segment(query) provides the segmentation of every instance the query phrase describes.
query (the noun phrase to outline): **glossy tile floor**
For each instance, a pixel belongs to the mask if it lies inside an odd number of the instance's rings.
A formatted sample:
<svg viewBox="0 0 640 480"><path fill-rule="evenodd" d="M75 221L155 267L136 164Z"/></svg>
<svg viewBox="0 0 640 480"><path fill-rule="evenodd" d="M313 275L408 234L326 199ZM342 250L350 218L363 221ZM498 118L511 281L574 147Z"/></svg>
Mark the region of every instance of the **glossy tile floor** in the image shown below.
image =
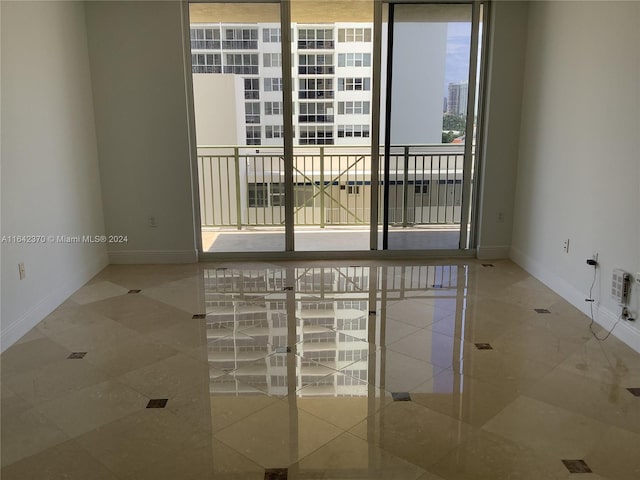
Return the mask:
<svg viewBox="0 0 640 480"><path fill-rule="evenodd" d="M640 356L613 337L602 343L591 337L586 317L512 263L504 260L485 267L478 261L453 261L424 265L344 264L272 265L109 266L2 355L2 479L141 479L448 479L571 479L637 480L640 476L640 398L627 389L640 387ZM570 473L570 467L593 473Z"/></svg>

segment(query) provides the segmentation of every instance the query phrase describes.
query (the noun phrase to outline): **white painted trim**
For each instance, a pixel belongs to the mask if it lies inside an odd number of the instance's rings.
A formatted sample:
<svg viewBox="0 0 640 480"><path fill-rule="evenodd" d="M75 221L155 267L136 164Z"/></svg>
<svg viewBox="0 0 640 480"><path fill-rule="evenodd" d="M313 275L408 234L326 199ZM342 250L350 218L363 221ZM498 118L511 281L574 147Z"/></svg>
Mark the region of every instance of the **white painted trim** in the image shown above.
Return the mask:
<svg viewBox="0 0 640 480"><path fill-rule="evenodd" d="M506 259L510 258L510 245L500 245L496 246L477 246L477 258L482 260L497 259Z"/></svg>
<svg viewBox="0 0 640 480"><path fill-rule="evenodd" d="M590 316L589 305L585 300L585 293L577 289L557 275L551 272L538 261L533 259L516 248L511 247L510 254L511 260L554 291L586 315ZM611 334L623 342L636 351L640 353L640 331L624 321L620 321ZM601 305L594 304L593 309L596 322L603 328L608 331L612 328L618 319L618 315Z"/></svg>
<svg viewBox="0 0 640 480"><path fill-rule="evenodd" d="M108 252L109 264L177 264L198 263L198 255L197 250L144 250L122 251L116 251Z"/></svg>
<svg viewBox="0 0 640 480"><path fill-rule="evenodd" d="M54 284L48 295L35 304L15 321L11 322L0 334L0 345L1 351L4 351L28 332L72 295L74 293L108 265L107 254L101 254L98 258L83 271L76 275L69 281L63 284Z"/></svg>

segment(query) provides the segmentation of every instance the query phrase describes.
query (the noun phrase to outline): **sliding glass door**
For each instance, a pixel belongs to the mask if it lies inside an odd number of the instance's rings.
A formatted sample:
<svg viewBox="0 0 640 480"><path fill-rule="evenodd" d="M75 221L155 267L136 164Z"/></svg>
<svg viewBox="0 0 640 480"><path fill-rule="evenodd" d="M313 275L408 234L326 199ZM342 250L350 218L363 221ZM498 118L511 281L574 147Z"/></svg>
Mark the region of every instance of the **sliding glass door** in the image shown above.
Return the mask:
<svg viewBox="0 0 640 480"><path fill-rule="evenodd" d="M388 4L385 29L388 35L382 49L386 64L385 88L382 99L385 109L383 174L381 179L382 195L382 248L393 250L452 250L469 248L472 201L471 187L474 176L477 116L476 90L478 83L477 61L480 9L480 4Z"/></svg>
<svg viewBox="0 0 640 480"><path fill-rule="evenodd" d="M473 193L478 116L477 110L482 4L394 4L376 0L334 1L285 0L249 3L242 1L190 3L190 52L196 133L199 198L203 252L218 253L395 250L457 250L472 247Z"/></svg>

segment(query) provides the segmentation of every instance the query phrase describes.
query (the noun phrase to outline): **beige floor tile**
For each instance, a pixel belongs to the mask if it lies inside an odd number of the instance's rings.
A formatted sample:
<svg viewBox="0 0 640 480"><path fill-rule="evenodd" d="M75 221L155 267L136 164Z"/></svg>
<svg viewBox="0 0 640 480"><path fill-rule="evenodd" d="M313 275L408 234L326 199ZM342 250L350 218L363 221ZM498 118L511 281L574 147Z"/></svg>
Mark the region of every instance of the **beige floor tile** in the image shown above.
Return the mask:
<svg viewBox="0 0 640 480"><path fill-rule="evenodd" d="M215 437L236 450L256 463L266 468L285 468L317 449L342 433L340 429L316 417L298 409L291 399L285 399L275 403L233 424L229 427L217 433Z"/></svg>
<svg viewBox="0 0 640 480"><path fill-rule="evenodd" d="M209 384L209 375L208 366L205 362L196 360L186 355L179 353L172 356L138 369L126 373L116 378L122 383L150 398L170 398L178 393L193 389L198 386L205 386Z"/></svg>
<svg viewBox="0 0 640 480"><path fill-rule="evenodd" d="M418 388L411 396L413 402L467 423L476 427L480 427L497 414L518 397L518 390L514 385L489 383L464 375L457 374L452 371L448 370L441 373Z"/></svg>
<svg viewBox="0 0 640 480"><path fill-rule="evenodd" d="M137 369L145 367L179 353L176 350L164 345L150 341L146 341L144 337L139 338L135 337L132 341L125 344L115 345L105 345L96 350L92 350L85 358L85 361L94 365L110 375L114 376L118 376Z"/></svg>
<svg viewBox="0 0 640 480"><path fill-rule="evenodd" d="M82 324L78 324L70 328L58 329L54 327L49 328L45 332L47 336L61 345L71 351L81 351L86 352L103 348L107 345L112 346L128 345L134 340L140 338L136 332L121 325L117 322L105 317L88 317Z"/></svg>
<svg viewBox="0 0 640 480"><path fill-rule="evenodd" d="M640 385L640 361L639 354L625 345L615 345L611 336L607 341L612 343L603 343L593 339L586 343L575 353L559 364L558 368L574 374L586 377L599 383L619 386L625 388Z"/></svg>
<svg viewBox="0 0 640 480"><path fill-rule="evenodd" d="M98 428L78 437L77 443L121 478L127 476L135 477L135 473L148 469L175 468L171 466L174 462L185 465L179 457L185 452L197 450L210 444L210 436L184 422L167 409L143 409ZM208 460L205 455L203 459Z"/></svg>
<svg viewBox="0 0 640 480"><path fill-rule="evenodd" d="M560 369L555 369L543 378L524 389L523 393L529 397L557 406L607 424L640 433L640 408L638 408L638 399L625 389L613 385L599 384L590 379L564 371Z"/></svg>
<svg viewBox="0 0 640 480"><path fill-rule="evenodd" d="M376 386L390 392L409 392L414 390L441 372L446 368L436 366L428 362L416 359L394 351L385 349L379 355L381 360L384 360L384 371L379 380L373 379L368 380L371 382L376 382Z"/></svg>
<svg viewBox="0 0 640 480"><path fill-rule="evenodd" d="M416 479L425 473L423 469L370 444L359 438L348 433L344 433L290 467L288 479L292 480L313 478L322 479L339 479L390 480L411 480Z"/></svg>
<svg viewBox="0 0 640 480"><path fill-rule="evenodd" d="M182 352L194 358L205 360L207 359L207 330L206 325L203 320L189 319L182 323L150 333L148 337L159 343L166 345L174 349Z"/></svg>
<svg viewBox="0 0 640 480"><path fill-rule="evenodd" d="M595 445L607 429L607 425L584 416L525 396L520 396L491 420L484 425L483 429L535 450L563 459L582 459Z"/></svg>
<svg viewBox="0 0 640 480"><path fill-rule="evenodd" d="M495 384L511 384L520 389L529 386L532 382L541 378L554 369L552 365L519 354L515 352L502 352L498 350L481 350L474 347L465 349L462 361L456 362L453 369L456 373L461 373L476 379Z"/></svg>
<svg viewBox="0 0 640 480"><path fill-rule="evenodd" d="M387 351L394 351L422 361L428 362L438 367L446 368L450 368L454 365L454 360L460 358L460 354L464 349L473 347L473 344L464 344L464 341L444 334L432 331L431 328L425 328L411 334L393 343L387 344Z"/></svg>
<svg viewBox="0 0 640 480"><path fill-rule="evenodd" d="M66 434L47 418L31 408L15 416L2 416L1 427L1 440L2 450L1 461L3 467L40 452L65 441L69 438Z"/></svg>
<svg viewBox="0 0 640 480"><path fill-rule="evenodd" d="M5 383L5 377L3 377L1 390L2 392L0 402L0 415L3 417L10 417L18 415L32 408L33 405L8 389Z"/></svg>
<svg viewBox="0 0 640 480"><path fill-rule="evenodd" d="M239 453L218 440L212 439L212 445L213 471L215 479L234 480L264 480L264 468Z"/></svg>
<svg viewBox="0 0 640 480"><path fill-rule="evenodd" d="M80 305L91 303L102 300L123 295L128 294L129 289L126 288L108 281L102 281L83 286L69 298Z"/></svg>
<svg viewBox="0 0 640 480"><path fill-rule="evenodd" d="M39 369L53 362L56 362L64 359L70 354L70 350L48 338L43 338L24 343L12 345L6 351L2 353L1 370L3 376L25 373L30 371Z"/></svg>
<svg viewBox="0 0 640 480"><path fill-rule="evenodd" d="M393 402L351 429L349 432L407 461L427 469L443 457L450 451L464 443L473 430L469 425L415 403L411 402Z"/></svg>
<svg viewBox="0 0 640 480"><path fill-rule="evenodd" d="M425 301L411 300L395 300L387 302L386 313L386 317L393 320L403 322L418 328L424 328L449 315L450 311L441 307L438 307Z"/></svg>
<svg viewBox="0 0 640 480"><path fill-rule="evenodd" d="M33 405L37 405L49 401L76 390L109 380L108 374L88 363L86 355L84 359L66 359L51 363L39 369L16 375L8 375L3 377L2 381L3 387L7 387Z"/></svg>
<svg viewBox="0 0 640 480"><path fill-rule="evenodd" d="M200 264L193 264L175 265L166 264L162 265L109 265L97 275L92 281L94 283L105 281L109 281L130 289L144 289L185 278L194 277L199 276L202 268Z"/></svg>
<svg viewBox="0 0 640 480"><path fill-rule="evenodd" d="M148 398L117 381L112 380L78 390L38 406L38 410L70 437L75 437L130 414L131 413L145 408L148 402Z"/></svg>
<svg viewBox="0 0 640 480"><path fill-rule="evenodd" d="M196 277L187 278L161 284L157 286L146 288L143 293L147 297L152 298L163 303L192 314L198 312L204 312L205 304L204 286L201 278Z"/></svg>
<svg viewBox="0 0 640 480"><path fill-rule="evenodd" d="M210 409L212 421L212 427L214 432L220 431L242 419L267 407L274 404L279 399L259 392L254 395L242 395L238 396L224 395L211 395L210 400Z"/></svg>
<svg viewBox="0 0 640 480"><path fill-rule="evenodd" d="M507 479L530 480L556 480L566 478L567 471L559 458L543 456L527 448L487 432L477 432L464 444L450 452L429 470L447 480L488 480Z"/></svg>
<svg viewBox="0 0 640 480"><path fill-rule="evenodd" d="M608 478L618 480L637 480L640 476L640 457L638 454L638 445L640 445L640 435L628 431L617 427L612 427L601 437L599 442L591 452L584 457L585 462L589 465L593 472Z"/></svg>
<svg viewBox="0 0 640 480"><path fill-rule="evenodd" d="M385 345L389 345L407 336L419 331L420 328L407 324L407 323L387 318L384 324L384 333L385 333L383 346Z"/></svg>
<svg viewBox="0 0 640 480"><path fill-rule="evenodd" d="M297 404L299 408L344 430L348 430L393 401L390 394L362 381L355 386L345 386L342 390L342 395L334 393L317 394L313 385L302 389L297 392L298 397Z"/></svg>
<svg viewBox="0 0 640 480"><path fill-rule="evenodd" d="M76 444L73 439L47 449L29 457L25 458L2 469L1 475L3 480L88 480L117 480L117 477L104 466Z"/></svg>

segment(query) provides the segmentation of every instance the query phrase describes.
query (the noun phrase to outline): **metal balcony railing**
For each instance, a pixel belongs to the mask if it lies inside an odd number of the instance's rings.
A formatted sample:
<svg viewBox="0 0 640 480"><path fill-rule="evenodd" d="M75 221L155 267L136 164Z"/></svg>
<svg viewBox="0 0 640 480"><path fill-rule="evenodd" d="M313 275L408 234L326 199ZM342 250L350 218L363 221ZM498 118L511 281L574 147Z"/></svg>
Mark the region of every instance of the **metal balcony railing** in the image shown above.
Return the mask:
<svg viewBox="0 0 640 480"><path fill-rule="evenodd" d="M260 146L255 147L237 146L198 146L198 167L202 224L205 227L282 227L285 221L284 202L284 163L281 146ZM369 224L371 191L371 167L371 155L367 146L295 146L294 151L294 186L295 226L353 226ZM380 223L382 219L383 188L386 180L389 186L389 223L394 226L409 226L459 224L462 198L462 180L464 145L434 145L395 146L390 149L388 179L384 179L384 157L381 150L381 163L379 177Z"/></svg>

